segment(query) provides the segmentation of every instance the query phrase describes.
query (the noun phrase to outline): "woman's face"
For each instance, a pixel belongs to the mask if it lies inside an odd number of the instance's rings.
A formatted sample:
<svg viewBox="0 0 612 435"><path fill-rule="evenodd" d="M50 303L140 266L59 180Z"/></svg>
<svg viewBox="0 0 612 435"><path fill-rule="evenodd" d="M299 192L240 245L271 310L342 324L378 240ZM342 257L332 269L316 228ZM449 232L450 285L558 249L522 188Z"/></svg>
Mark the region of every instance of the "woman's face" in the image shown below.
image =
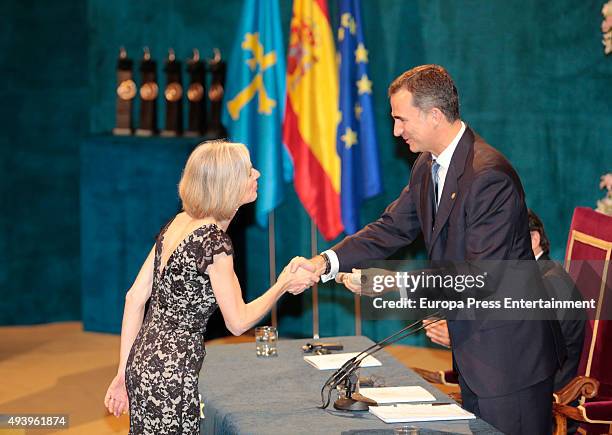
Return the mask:
<svg viewBox="0 0 612 435"><path fill-rule="evenodd" d="M245 204L250 203L256 200L257 196L257 192L258 184L257 180L260 176L260 172L257 170L250 164L249 174L249 178L247 182L247 186L246 191L241 204Z"/></svg>

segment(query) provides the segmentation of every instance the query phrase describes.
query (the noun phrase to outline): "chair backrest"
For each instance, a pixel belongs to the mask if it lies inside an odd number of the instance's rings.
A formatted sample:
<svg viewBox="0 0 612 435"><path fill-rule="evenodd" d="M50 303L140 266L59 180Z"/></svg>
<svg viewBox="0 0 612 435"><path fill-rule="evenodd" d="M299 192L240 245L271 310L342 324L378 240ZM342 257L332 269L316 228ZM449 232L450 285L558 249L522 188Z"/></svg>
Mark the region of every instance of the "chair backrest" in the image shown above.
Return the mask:
<svg viewBox="0 0 612 435"><path fill-rule="evenodd" d="M612 251L612 217L596 212L590 208L578 207L574 211L569 233L566 254L565 268L586 300L595 299L597 303L595 314L591 313L590 318L585 329L585 339L578 374L593 377L600 381L600 388L599 395L612 396L612 321L608 321L612 308L612 295L609 288L612 283L612 272L609 267Z"/></svg>

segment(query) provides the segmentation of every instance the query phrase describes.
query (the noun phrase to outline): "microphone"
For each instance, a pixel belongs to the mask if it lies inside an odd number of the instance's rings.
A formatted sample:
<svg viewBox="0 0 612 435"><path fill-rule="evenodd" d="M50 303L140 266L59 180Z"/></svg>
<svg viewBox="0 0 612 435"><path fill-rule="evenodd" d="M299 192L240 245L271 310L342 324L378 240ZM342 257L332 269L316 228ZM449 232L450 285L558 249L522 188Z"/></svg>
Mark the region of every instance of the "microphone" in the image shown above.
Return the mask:
<svg viewBox="0 0 612 435"><path fill-rule="evenodd" d="M425 328L423 321L430 319L435 319L429 324L444 320L440 315L441 311L430 314L408 325L400 330L367 348L354 357L345 362L342 366L328 378L321 389L321 409L326 409L329 405L331 401L331 392L339 386L343 382L346 393L345 397L341 397L335 401L334 408L339 410L354 411L364 411L369 409L368 403L372 405L376 404L359 395L358 400L354 399L352 394L358 394L356 391L358 377L355 373L364 359L378 352L387 346L415 334ZM327 388L327 397L325 397L325 392Z"/></svg>

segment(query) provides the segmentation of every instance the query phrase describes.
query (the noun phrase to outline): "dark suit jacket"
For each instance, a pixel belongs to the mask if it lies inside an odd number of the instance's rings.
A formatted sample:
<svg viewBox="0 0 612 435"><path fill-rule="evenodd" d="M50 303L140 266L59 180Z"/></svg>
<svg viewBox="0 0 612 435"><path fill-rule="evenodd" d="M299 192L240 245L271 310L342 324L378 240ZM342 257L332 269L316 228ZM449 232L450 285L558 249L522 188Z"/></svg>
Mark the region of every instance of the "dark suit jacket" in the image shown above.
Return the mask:
<svg viewBox="0 0 612 435"><path fill-rule="evenodd" d="M554 383L554 388L556 392L566 385L576 376L583 348L585 327L586 313L580 313L584 315L578 316L574 313L566 315L560 312L558 317L566 351L567 357L565 361L555 374ZM543 280L550 297L553 297L558 300L582 300L581 294L577 289L573 281L560 264L552 261L548 255L544 254L539 258L537 263L543 276Z"/></svg>
<svg viewBox="0 0 612 435"><path fill-rule="evenodd" d="M503 155L486 143L467 127L455 150L447 173L438 211L433 222L433 189L431 181L431 154L426 152L421 154L413 166L409 183L397 200L390 204L381 217L352 236L348 237L332 248L338 256L341 271L348 271L369 261L387 258L398 249L411 243L422 232L430 260L474 261L479 260L533 260L524 194L518 175ZM559 365L551 321L465 321L449 320L448 324L456 367L471 390L480 397L491 397L509 394L535 384L551 376Z"/></svg>

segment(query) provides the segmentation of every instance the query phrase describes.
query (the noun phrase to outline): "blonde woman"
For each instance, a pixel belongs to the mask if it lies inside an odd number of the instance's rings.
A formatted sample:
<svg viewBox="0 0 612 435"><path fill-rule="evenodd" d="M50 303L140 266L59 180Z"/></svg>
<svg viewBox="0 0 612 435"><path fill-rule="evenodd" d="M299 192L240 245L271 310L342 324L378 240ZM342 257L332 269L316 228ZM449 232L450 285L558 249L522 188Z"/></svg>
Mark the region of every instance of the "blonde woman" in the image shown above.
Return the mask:
<svg viewBox="0 0 612 435"><path fill-rule="evenodd" d="M243 301L238 280L234 272L232 243L225 231L240 206L254 201L257 196L257 180L260 174L251 164L247 148L241 144L222 142L207 142L198 146L189 157L179 185L179 193L184 209L162 228L132 287L127 293L122 327L119 370L108 389L104 402L109 411L116 416L130 410L130 434L199 434L198 376L205 355L204 336L208 319L218 306L221 310L226 326L235 335L240 335L256 324L285 292L298 292L318 281L317 275L302 269L292 274L286 267L274 285L261 296L248 304ZM150 298L151 302L143 323L144 305Z"/></svg>

